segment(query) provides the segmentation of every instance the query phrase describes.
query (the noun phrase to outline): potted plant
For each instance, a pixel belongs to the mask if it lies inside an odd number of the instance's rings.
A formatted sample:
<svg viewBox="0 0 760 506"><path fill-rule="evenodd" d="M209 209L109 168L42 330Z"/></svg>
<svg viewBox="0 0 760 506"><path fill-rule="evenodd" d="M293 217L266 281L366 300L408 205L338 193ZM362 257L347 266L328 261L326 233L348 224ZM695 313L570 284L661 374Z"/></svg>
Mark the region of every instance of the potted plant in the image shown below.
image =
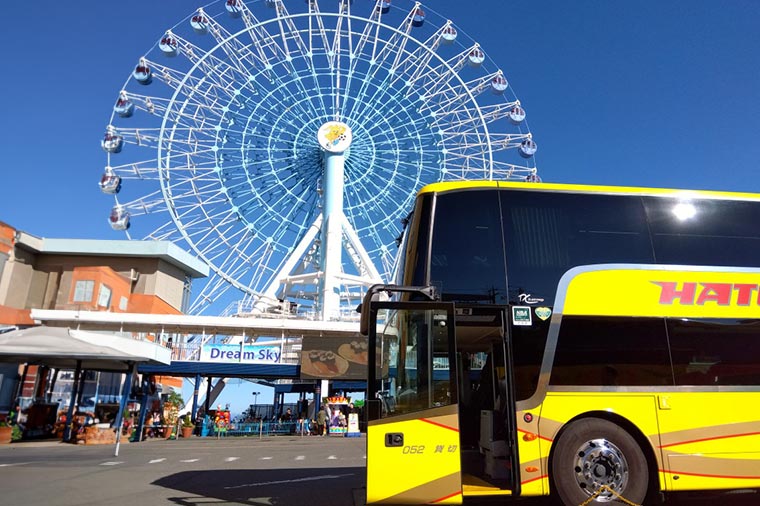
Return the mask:
<svg viewBox="0 0 760 506"><path fill-rule="evenodd" d="M187 438L191 437L195 428L191 418L190 414L188 414L183 417L181 430L181 434L183 438Z"/></svg>
<svg viewBox="0 0 760 506"><path fill-rule="evenodd" d="M183 408L185 404L181 394L175 391L171 391L168 395L164 403L164 422L166 426L164 430L165 437L168 439L172 436L178 421L179 411Z"/></svg>
<svg viewBox="0 0 760 506"><path fill-rule="evenodd" d="M7 421L0 421L0 444L10 444L12 440L12 433L13 429L12 426L7 423Z"/></svg>

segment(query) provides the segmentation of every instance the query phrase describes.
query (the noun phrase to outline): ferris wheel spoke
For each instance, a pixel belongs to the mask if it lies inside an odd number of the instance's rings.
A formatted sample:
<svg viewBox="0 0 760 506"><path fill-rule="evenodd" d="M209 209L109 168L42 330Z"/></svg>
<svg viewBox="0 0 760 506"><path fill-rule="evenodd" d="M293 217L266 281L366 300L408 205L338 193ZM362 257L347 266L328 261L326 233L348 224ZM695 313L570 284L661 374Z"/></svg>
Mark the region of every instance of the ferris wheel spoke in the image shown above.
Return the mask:
<svg viewBox="0 0 760 506"><path fill-rule="evenodd" d="M387 43L383 44L375 59L379 68L387 59L392 58L393 62L387 67L392 71L396 69L402 57L405 53L405 48L410 38L410 34L414 25L414 17L419 7L419 2L415 4L406 16L401 24L388 39Z"/></svg>
<svg viewBox="0 0 760 506"><path fill-rule="evenodd" d="M182 243L184 239L177 229L176 224L170 220L163 223L145 237L145 240L166 241L178 243Z"/></svg>
<svg viewBox="0 0 760 506"><path fill-rule="evenodd" d="M397 68L392 68L395 78L394 82L403 79L410 83L415 83L426 69L431 67L431 60L437 55L437 50L443 41L446 34L452 29L452 24L450 20L445 25L441 26L438 30L425 41L419 45L400 60Z"/></svg>
<svg viewBox="0 0 760 506"><path fill-rule="evenodd" d="M315 52L314 44L315 30L322 44L322 48L326 51L326 55L328 63L328 69L332 70L333 66L332 59L333 55L330 55L329 47L331 47L323 18L316 0L308 0L308 29L309 37L308 54L312 56L308 57L312 63Z"/></svg>
<svg viewBox="0 0 760 506"><path fill-rule="evenodd" d="M225 277L212 273L200 290L200 292L191 303L187 310L187 314L200 314L226 293L233 286Z"/></svg>
<svg viewBox="0 0 760 506"><path fill-rule="evenodd" d="M170 99L131 92L123 89L119 94L119 97L114 108L121 112L120 116L125 118L132 117L135 111L141 111L151 115L162 116L169 108L172 103Z"/></svg>
<svg viewBox="0 0 760 506"><path fill-rule="evenodd" d="M211 76L203 74L203 77L196 77L192 74L187 74L182 71L161 64L146 58L141 58L139 66L150 69L150 75L167 86L174 90L175 94L186 97L201 96L204 100L213 102L221 100L222 103L230 102L234 97L234 92L228 89L231 84L227 82L221 82L217 83L213 79L220 77L215 74Z"/></svg>
<svg viewBox="0 0 760 506"><path fill-rule="evenodd" d="M390 76L386 76L384 80L377 85L370 91L370 87L365 87L359 91L360 100L354 101L349 111L349 117L364 117L368 114L376 116L378 112L381 116L390 108L386 104L390 101L399 101L402 92L397 89L389 88Z"/></svg>
<svg viewBox="0 0 760 506"><path fill-rule="evenodd" d="M191 307L201 311L226 298L230 287L241 290L262 309L286 294L318 312L321 295L303 280L321 273L324 252L342 249L340 292L346 301L359 296L363 289L355 281L375 270L386 278L392 273L402 218L413 205L415 190L434 181L472 178L535 179L535 145L524 121L524 112L501 73L482 70L486 56L476 43L458 41L455 24L409 0L358 2L336 0L329 11L321 11L318 0L288 3L278 0L247 4L242 0L221 0L196 11L189 21L165 31L158 44L142 58L119 93L102 144L108 158L99 186L113 198L111 227L151 239L170 240L186 246L211 267L212 274ZM323 148L316 132L330 119L340 119L352 132L351 148L345 152L342 215L348 224L336 246L326 247L318 233L323 185Z"/></svg>
<svg viewBox="0 0 760 506"><path fill-rule="evenodd" d="M282 37L283 46L281 46L260 21L255 17L246 4L239 2L243 21L246 27L248 34L258 53L262 58L266 67L271 66L271 60L287 59L289 55L287 48L286 38ZM278 18L284 7L281 1L275 1L274 5Z"/></svg>
<svg viewBox="0 0 760 506"><path fill-rule="evenodd" d="M427 96L434 95L447 87L451 81L457 82L459 76L459 72L466 66L468 62L472 62L473 54L480 54L479 44L476 44L446 61L428 69L424 72L418 73L417 78L412 83L416 85L419 89L425 90Z"/></svg>
<svg viewBox="0 0 760 506"><path fill-rule="evenodd" d="M357 72L357 67L363 55L364 49L368 42L373 41L372 51L369 59L374 60L376 54L378 35L381 25L382 9L380 6L380 0L375 1L375 7L371 12L364 25L363 31L358 35L358 39L356 44L351 52L352 57L349 72Z"/></svg>
<svg viewBox="0 0 760 506"><path fill-rule="evenodd" d="M124 202L117 202L117 206L121 207L128 211L132 216L136 216L148 214L166 209L166 202L161 197L160 192L155 191L150 194L135 200Z"/></svg>
<svg viewBox="0 0 760 506"><path fill-rule="evenodd" d="M181 55L203 74L218 86L222 87L226 87L230 82L245 87L250 85L249 79L250 71L246 70L242 68L239 61L229 62L216 56L213 52L208 52L169 30L162 39L162 42L170 40L176 54L172 56Z"/></svg>
<svg viewBox="0 0 760 506"><path fill-rule="evenodd" d="M275 7L280 34L284 50L286 60L291 61L293 59L288 42L289 40L293 41L299 53L300 57L304 59L310 71L311 69L311 62L308 57L309 53L309 49L303 40L300 32L297 28L292 18L286 8L282 0L276 0Z"/></svg>
<svg viewBox="0 0 760 506"><path fill-rule="evenodd" d="M488 150L495 151L514 149L520 147L522 141L530 139L530 134L514 134L492 133L487 137L470 132L463 132L455 135L462 141L459 145L453 145L448 151L449 155L454 156L458 154L462 154L470 150L476 150L483 153Z"/></svg>
<svg viewBox="0 0 760 506"><path fill-rule="evenodd" d="M429 111L437 116L446 114L450 111L456 110L462 107L466 107L473 99L478 97L487 90L491 89L495 94L496 92L494 87L495 83L504 77L502 71L498 71L469 82L442 87L434 93L425 94L422 98L423 102L420 111ZM519 105L519 101L508 102L509 106ZM504 80L504 90L506 90L506 80ZM502 94L503 90L497 93Z"/></svg>
<svg viewBox="0 0 760 506"><path fill-rule="evenodd" d="M154 181L159 178L159 171L156 165L156 161L152 159L143 161L130 163L119 165L108 165L108 167L115 173L119 174L122 179L131 180L137 180Z"/></svg>
<svg viewBox="0 0 760 506"><path fill-rule="evenodd" d="M255 45L257 51L251 51L250 46L240 41L213 17L208 15L201 7L193 18L194 28L200 34L209 33L216 43L222 50L232 64L242 73L250 73L250 69L254 68L263 70L268 79L271 79L271 69L267 68L268 60L263 52L261 52L261 48ZM254 31L259 32L258 27Z"/></svg>
<svg viewBox="0 0 760 506"><path fill-rule="evenodd" d="M514 105L502 103L488 106L482 106L479 111L468 108L462 108L449 112L447 116L437 116L432 125L439 127L444 137L452 133L461 133L477 129L484 124L490 124L496 121L507 117L512 109Z"/></svg>

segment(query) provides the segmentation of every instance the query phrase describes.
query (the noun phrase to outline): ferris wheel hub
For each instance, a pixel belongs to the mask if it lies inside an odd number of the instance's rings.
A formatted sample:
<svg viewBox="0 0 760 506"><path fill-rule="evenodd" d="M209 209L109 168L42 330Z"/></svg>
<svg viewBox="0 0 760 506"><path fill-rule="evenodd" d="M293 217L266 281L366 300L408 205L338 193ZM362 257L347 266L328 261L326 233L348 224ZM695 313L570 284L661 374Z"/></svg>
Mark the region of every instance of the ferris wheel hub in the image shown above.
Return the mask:
<svg viewBox="0 0 760 506"><path fill-rule="evenodd" d="M348 149L352 141L352 132L349 126L342 122L338 121L329 121L321 126L317 133L318 144L326 151L332 153L343 153Z"/></svg>

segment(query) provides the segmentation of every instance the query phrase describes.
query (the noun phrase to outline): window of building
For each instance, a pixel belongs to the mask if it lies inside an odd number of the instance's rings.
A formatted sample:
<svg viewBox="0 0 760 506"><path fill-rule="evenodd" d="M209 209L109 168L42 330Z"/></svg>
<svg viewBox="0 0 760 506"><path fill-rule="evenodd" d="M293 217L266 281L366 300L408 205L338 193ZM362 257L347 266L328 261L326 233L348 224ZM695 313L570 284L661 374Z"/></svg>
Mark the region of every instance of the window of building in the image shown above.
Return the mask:
<svg viewBox="0 0 760 506"><path fill-rule="evenodd" d="M119 309L123 311L126 311L128 307L128 298L124 296L121 296L120 299L119 305Z"/></svg>
<svg viewBox="0 0 760 506"><path fill-rule="evenodd" d="M94 280L80 280L76 282L73 301L76 302L91 302L92 300L94 288Z"/></svg>
<svg viewBox="0 0 760 506"><path fill-rule="evenodd" d="M108 286L101 283L100 286L98 298L98 306L107 308L110 307L110 303L111 299L112 291Z"/></svg>

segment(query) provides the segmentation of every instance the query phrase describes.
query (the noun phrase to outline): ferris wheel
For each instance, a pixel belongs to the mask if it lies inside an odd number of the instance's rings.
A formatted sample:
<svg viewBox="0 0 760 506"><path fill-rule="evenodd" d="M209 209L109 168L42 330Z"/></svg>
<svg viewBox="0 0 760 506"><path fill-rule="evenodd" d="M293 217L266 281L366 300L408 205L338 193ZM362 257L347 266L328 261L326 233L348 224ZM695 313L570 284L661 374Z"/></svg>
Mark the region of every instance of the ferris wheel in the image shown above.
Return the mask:
<svg viewBox="0 0 760 506"><path fill-rule="evenodd" d="M118 95L101 144L108 157L99 188L115 199L109 220L113 229L126 231L128 237L174 241L210 265L212 275L188 310L197 313L237 288L253 310L265 311L288 300L332 320L341 307L353 307L369 283L390 281L403 219L410 212L416 191L425 184L445 180L478 179L539 180L533 158L537 148L525 121L526 113L501 70L481 46L461 32L456 25L425 6L405 0L307 0L303 2L224 0L202 7L159 37L156 44L137 63Z"/></svg>

